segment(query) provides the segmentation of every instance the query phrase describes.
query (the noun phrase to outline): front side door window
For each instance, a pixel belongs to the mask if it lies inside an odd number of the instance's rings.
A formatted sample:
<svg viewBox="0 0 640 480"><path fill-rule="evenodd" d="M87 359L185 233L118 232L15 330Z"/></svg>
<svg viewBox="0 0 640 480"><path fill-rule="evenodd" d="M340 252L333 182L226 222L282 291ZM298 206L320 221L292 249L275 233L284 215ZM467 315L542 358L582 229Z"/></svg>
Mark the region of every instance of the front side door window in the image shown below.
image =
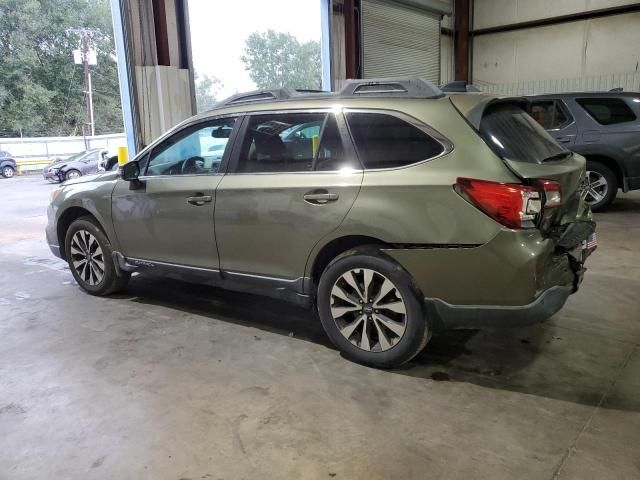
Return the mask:
<svg viewBox="0 0 640 480"><path fill-rule="evenodd" d="M235 123L236 118L225 118L189 127L166 140L152 151L150 158L146 167L145 176L214 174L218 172L229 142L229 137Z"/></svg>
<svg viewBox="0 0 640 480"><path fill-rule="evenodd" d="M569 124L572 120L568 113L558 100L545 100L533 102L531 108L531 115L541 126L547 130L558 130L563 128Z"/></svg>

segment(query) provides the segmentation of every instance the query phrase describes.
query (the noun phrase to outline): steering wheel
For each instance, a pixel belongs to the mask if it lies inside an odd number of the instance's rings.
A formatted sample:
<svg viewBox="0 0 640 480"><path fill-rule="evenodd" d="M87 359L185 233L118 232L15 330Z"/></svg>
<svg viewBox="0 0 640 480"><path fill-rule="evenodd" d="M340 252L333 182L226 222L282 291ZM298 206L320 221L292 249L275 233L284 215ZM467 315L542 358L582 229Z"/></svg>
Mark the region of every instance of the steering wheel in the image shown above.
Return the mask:
<svg viewBox="0 0 640 480"><path fill-rule="evenodd" d="M196 173L204 169L205 161L203 157L197 156L193 156L183 161L181 168L181 174L189 174Z"/></svg>

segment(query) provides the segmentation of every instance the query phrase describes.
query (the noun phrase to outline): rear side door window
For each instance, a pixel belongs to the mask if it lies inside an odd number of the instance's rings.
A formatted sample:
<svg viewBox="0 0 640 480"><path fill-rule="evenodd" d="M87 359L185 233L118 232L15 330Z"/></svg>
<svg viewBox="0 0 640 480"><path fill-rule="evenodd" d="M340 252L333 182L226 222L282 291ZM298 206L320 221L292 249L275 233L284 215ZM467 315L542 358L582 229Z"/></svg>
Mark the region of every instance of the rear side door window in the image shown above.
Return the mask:
<svg viewBox="0 0 640 480"><path fill-rule="evenodd" d="M394 115L385 113L359 112L347 112L347 122L361 161L365 169L378 169L403 167L435 157L443 153L445 148L441 143L416 126Z"/></svg>
<svg viewBox="0 0 640 480"><path fill-rule="evenodd" d="M602 125L610 125L628 122L636 120L636 116L629 106L621 98L592 97L594 98L576 98L576 102L597 122Z"/></svg>
<svg viewBox="0 0 640 480"><path fill-rule="evenodd" d="M344 146L334 113L316 112L318 113L291 113L255 114L249 117L237 162L236 173L275 173L325 171L338 170L345 167L356 168L351 157L346 155Z"/></svg>

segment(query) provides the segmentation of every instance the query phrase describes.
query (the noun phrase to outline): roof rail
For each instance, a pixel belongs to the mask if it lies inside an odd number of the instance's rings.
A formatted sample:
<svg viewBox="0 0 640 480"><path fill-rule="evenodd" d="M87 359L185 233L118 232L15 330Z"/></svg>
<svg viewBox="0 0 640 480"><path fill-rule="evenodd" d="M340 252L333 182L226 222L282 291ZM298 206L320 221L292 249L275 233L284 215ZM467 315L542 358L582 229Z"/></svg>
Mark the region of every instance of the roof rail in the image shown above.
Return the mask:
<svg viewBox="0 0 640 480"><path fill-rule="evenodd" d="M431 82L420 78L404 77L397 78L387 78L347 80L343 87L337 94L339 97L348 96L404 96L416 98L438 98L443 96L443 92L435 85Z"/></svg>
<svg viewBox="0 0 640 480"><path fill-rule="evenodd" d="M241 93L228 97L217 104L217 106L230 105L245 103L252 103L260 101L269 101L289 99L297 93L293 90L288 88L279 88L281 89L261 90L257 90Z"/></svg>
<svg viewBox="0 0 640 480"><path fill-rule="evenodd" d="M622 92L624 91L623 87L615 87L617 88L613 88L608 91L610 92Z"/></svg>
<svg viewBox="0 0 640 480"><path fill-rule="evenodd" d="M451 93L456 92L481 92L476 86L472 84L468 84L467 82L462 80L463 81L455 81L445 84L440 87L443 92Z"/></svg>

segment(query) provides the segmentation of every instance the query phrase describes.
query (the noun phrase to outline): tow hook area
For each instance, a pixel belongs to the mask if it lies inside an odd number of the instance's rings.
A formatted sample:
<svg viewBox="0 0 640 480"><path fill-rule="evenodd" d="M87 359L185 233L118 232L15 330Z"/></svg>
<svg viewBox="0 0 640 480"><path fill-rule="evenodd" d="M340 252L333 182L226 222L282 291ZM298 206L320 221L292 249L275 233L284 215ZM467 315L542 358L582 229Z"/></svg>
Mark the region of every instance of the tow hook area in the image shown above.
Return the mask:
<svg viewBox="0 0 640 480"><path fill-rule="evenodd" d="M573 255L570 254L568 255L570 266L575 275L573 284L573 288L572 293L575 293L578 289L583 280L586 269L583 262L576 259Z"/></svg>

